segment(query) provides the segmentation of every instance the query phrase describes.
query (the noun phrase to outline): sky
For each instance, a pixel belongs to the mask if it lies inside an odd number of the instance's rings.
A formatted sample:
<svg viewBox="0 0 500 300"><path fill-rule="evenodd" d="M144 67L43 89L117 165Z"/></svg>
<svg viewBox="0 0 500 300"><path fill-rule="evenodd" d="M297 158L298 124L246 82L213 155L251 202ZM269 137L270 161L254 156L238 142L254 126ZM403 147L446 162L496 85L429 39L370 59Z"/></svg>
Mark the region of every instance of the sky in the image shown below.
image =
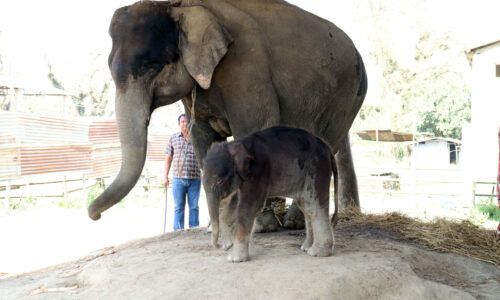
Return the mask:
<svg viewBox="0 0 500 300"><path fill-rule="evenodd" d="M40 1L36 0L1 0L0 5L0 48L6 71L17 76L35 81L47 78L47 60L53 64L55 73L69 90L76 88L83 74L87 73L92 60L96 64L104 66L112 43L107 33L110 20L115 9L136 1L118 0L95 1L51 0ZM401 18L391 19L392 24L388 26L387 33L391 38L393 48L404 57L410 57L414 41L417 37L413 21L418 19L431 29L449 30L459 37L469 48L500 39L500 19L498 15L500 8L500 0L477 0L473 2L462 0L384 0L392 2L390 8L400 14ZM370 4L375 4L376 0L341 1L337 0L290 0L291 3L331 21L344 30L353 40L362 53L369 51L366 22L370 15ZM418 14L412 15L412 6Z"/></svg>

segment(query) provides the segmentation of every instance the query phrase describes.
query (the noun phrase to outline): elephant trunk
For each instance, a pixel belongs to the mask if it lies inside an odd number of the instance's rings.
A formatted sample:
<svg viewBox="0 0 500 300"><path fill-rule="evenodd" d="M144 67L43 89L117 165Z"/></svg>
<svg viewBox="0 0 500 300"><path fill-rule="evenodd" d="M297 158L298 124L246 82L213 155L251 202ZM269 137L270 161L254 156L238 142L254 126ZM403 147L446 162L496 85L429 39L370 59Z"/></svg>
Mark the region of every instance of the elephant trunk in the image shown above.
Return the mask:
<svg viewBox="0 0 500 300"><path fill-rule="evenodd" d="M137 84L129 84L127 91L117 91L117 95L115 101L115 107L117 123L119 132L122 155L121 167L118 175L109 187L99 196L92 202L88 209L88 214L91 219L96 220L100 219L101 213L117 203L127 195L137 182L144 166L147 148L147 128L149 124L151 102L152 100L148 93Z"/></svg>
<svg viewBox="0 0 500 300"><path fill-rule="evenodd" d="M219 227L219 201L217 197L210 193L211 194L207 194L207 202L209 213L210 218L212 226L212 245L217 248L218 247Z"/></svg>

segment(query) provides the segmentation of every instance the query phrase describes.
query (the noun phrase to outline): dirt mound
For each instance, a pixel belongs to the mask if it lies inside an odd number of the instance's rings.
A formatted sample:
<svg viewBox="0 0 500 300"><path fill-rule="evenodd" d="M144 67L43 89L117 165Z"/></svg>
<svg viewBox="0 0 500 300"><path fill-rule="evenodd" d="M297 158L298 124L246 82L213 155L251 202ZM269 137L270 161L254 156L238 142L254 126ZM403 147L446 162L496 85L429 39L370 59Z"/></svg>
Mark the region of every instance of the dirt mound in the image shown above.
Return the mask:
<svg viewBox="0 0 500 300"><path fill-rule="evenodd" d="M0 281L0 299L124 299L137 298L200 299L298 299L364 299L496 299L500 292L500 269L492 264L454 254L437 253L406 242L396 241L392 233L381 228L341 224L335 231L336 244L334 256L325 258L310 257L299 249L304 237L301 231L287 231L254 235L250 250L251 261L237 264L226 262L226 252L210 247L210 234L204 229L191 230L171 233L148 239L139 240L116 247L103 250L83 259L36 272Z"/></svg>

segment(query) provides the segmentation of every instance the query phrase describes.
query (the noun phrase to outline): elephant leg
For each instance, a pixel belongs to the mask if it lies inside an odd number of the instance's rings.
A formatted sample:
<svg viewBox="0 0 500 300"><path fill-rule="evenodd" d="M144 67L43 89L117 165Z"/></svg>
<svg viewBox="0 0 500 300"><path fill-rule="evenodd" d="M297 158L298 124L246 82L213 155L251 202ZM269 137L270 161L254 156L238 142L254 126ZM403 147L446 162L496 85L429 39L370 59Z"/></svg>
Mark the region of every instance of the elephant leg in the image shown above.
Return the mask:
<svg viewBox="0 0 500 300"><path fill-rule="evenodd" d="M305 225L305 218L303 213L299 207L296 200L294 200L288 209L283 221L283 227L287 229L304 229Z"/></svg>
<svg viewBox="0 0 500 300"><path fill-rule="evenodd" d="M208 150L213 142L226 141L226 138L222 137L216 132L214 131L208 123L200 120L195 120L192 124L190 132L191 141L197 158L201 168L203 169L203 160L205 157ZM190 117L187 109L186 114L188 117L188 122L191 122Z"/></svg>
<svg viewBox="0 0 500 300"><path fill-rule="evenodd" d="M337 186L335 186L335 195L340 211L350 206L359 208L360 205L359 200L357 180L350 147L349 136L347 135L343 142L340 143L338 152L334 156L334 162L336 169L337 179L336 177Z"/></svg>
<svg viewBox="0 0 500 300"><path fill-rule="evenodd" d="M311 217L309 214L305 214L304 212L303 201L302 199L298 199L294 201L292 205L296 205L294 206L301 211L302 215L305 220L305 224L306 234L305 240L300 249L303 251L307 251L313 244L314 239L312 227L312 223Z"/></svg>
<svg viewBox="0 0 500 300"><path fill-rule="evenodd" d="M223 63L218 68L219 74L243 74L243 76L232 76L230 81L224 82L225 88L221 91L224 99L231 99L228 103L233 103L236 105L226 105L225 108L230 129L235 139L243 137L251 133L281 124L279 100L276 92L272 83L273 82L267 61L262 59L259 51L251 51L246 58L253 63L249 64L242 64L241 59L235 56L226 56ZM263 210L257 217L254 228L254 232L272 232L277 231L280 225L274 214L272 204L275 200L272 198L267 200ZM254 45L258 48L261 45ZM283 201L281 197L278 201ZM227 66L231 66L230 70ZM252 86L251 90L248 86Z"/></svg>
<svg viewBox="0 0 500 300"><path fill-rule="evenodd" d="M258 233L269 232L273 232L277 231L280 225L275 215L273 208L273 203L279 201L287 201L283 198L279 197L270 197L272 198L267 198L263 209L258 215L255 224L254 228L254 232Z"/></svg>
<svg viewBox="0 0 500 300"><path fill-rule="evenodd" d="M222 247L225 251L229 250L232 246L237 213L236 213L238 202L238 197L239 196L235 195L225 203L221 203L220 220L220 228L221 236L223 243Z"/></svg>
<svg viewBox="0 0 500 300"><path fill-rule="evenodd" d="M311 243L309 242L306 235L306 241L301 248L302 249L307 251L310 256L330 256L333 252L333 233L329 218L328 206L323 207L315 196L310 196L306 194L303 198L303 202L302 207L307 220L308 218L310 224L305 225L309 238L311 235L313 241L311 247L307 243ZM302 247L307 248L305 247L309 246L307 249L303 249ZM328 202L328 199L324 199Z"/></svg>
<svg viewBox="0 0 500 300"><path fill-rule="evenodd" d="M226 138L221 137L218 133L214 131L208 123L200 120L194 120L191 127L190 132L190 136L194 151L200 166L203 170L203 160L205 157L208 150L213 142L221 141L225 141ZM191 122L191 117L189 111L185 105L185 111L188 118L188 122ZM209 220L207 227L211 228L211 224Z"/></svg>
<svg viewBox="0 0 500 300"><path fill-rule="evenodd" d="M254 221L258 212L262 207L265 201L264 195L255 195L254 191L251 191L249 188L245 189L241 188L240 193L239 202L236 209L237 214L234 231L232 252L228 256L228 261L233 262L241 262L249 260L249 244L254 223Z"/></svg>

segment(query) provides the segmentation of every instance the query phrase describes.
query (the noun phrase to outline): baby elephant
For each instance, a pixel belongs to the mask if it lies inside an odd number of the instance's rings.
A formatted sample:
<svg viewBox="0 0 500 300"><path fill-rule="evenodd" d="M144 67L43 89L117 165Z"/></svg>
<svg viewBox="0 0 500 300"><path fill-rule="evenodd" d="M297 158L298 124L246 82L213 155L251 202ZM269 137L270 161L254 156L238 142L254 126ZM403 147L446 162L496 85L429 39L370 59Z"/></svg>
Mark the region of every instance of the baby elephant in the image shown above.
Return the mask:
<svg viewBox="0 0 500 300"><path fill-rule="evenodd" d="M330 148L318 138L303 130L286 127L273 127L229 143L219 143L212 146L208 152L204 161L203 185L205 189L212 226L212 244L218 248L219 225L223 236L227 234L234 245L228 260L234 262L240 262L249 260L249 242L256 215L263 208L266 198L272 196L282 196L294 198L305 216L306 224L306 237L301 249L313 256L331 256L333 248L333 233L329 218L329 192L332 167ZM219 224L219 207L222 209ZM232 247L231 241L225 248Z"/></svg>

